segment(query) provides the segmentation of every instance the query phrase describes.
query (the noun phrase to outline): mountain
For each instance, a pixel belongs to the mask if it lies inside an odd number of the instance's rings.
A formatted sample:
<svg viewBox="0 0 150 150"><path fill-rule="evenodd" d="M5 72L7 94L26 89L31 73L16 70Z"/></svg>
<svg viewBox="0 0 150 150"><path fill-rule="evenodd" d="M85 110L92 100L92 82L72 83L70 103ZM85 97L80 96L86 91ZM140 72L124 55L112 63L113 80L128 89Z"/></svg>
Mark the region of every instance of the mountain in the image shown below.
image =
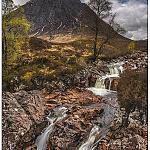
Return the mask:
<svg viewBox="0 0 150 150"><path fill-rule="evenodd" d="M25 11L25 14L27 18L31 23L32 21L32 29L31 31L32 35L54 34L59 33L66 33L68 32L75 33L82 29L80 28L84 26L84 31L90 32L91 33L95 27L94 20L96 16L96 15L87 5L83 3L82 4L80 0L34 0L30 1L26 4L23 7ZM112 29L108 24L103 21L99 19L99 27L102 35L105 35L107 31L114 33L117 37L122 38L124 38L112 30Z"/></svg>
<svg viewBox="0 0 150 150"><path fill-rule="evenodd" d="M23 7L25 11L25 14L27 18L33 25L31 33L35 35L48 34L54 34L66 31L70 32L74 30L80 26L80 22L78 17L80 16L80 13L82 9L82 3L79 1L81 0L34 0L30 1L26 4Z"/></svg>
<svg viewBox="0 0 150 150"><path fill-rule="evenodd" d="M29 2L22 6L24 9L26 17L32 24L32 26L30 34L33 36L37 36L37 37L41 36L46 35L50 36L56 34L68 34L68 33L88 35L94 35L95 23L95 18L98 16L93 12L95 11L91 10L89 6L83 3L82 4L80 0L30 0ZM128 43L132 41L131 40L127 38L124 37L113 30L107 23L100 19L98 21L100 34L101 38L109 33L113 39L111 39L111 41L110 45L112 45L117 48L122 49L127 49L128 45ZM147 47L144 42L140 42L138 45L136 41L137 48L137 50L140 44L140 50L142 44L142 48L144 44L144 50L146 46Z"/></svg>

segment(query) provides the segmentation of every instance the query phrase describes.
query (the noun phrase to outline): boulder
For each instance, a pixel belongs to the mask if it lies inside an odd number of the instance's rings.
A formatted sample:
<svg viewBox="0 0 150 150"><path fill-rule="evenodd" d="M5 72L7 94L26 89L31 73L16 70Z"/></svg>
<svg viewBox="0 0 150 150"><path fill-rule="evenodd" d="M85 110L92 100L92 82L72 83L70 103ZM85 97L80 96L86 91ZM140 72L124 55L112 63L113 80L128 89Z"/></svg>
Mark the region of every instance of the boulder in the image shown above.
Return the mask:
<svg viewBox="0 0 150 150"><path fill-rule="evenodd" d="M2 120L2 124L3 132L2 130L3 138L3 150L7 150L11 149L12 150L16 149L17 146L20 139L25 139L23 138L29 130L33 130L33 127L37 126L37 125L42 123L43 121L44 116L44 112L46 108L44 102L44 98L40 95L42 95L42 93L38 91L32 91L28 92L24 91L18 91L20 92L12 93L8 92L4 92L2 98L3 98L2 102L3 112ZM34 138L28 136L27 140L32 139Z"/></svg>

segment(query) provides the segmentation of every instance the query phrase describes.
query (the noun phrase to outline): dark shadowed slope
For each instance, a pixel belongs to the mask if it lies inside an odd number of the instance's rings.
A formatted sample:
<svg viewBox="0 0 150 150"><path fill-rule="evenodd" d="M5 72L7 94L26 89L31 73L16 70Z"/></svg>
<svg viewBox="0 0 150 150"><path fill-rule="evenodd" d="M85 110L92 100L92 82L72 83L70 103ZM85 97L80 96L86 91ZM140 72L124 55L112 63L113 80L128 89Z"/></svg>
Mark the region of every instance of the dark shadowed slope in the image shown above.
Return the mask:
<svg viewBox="0 0 150 150"><path fill-rule="evenodd" d="M33 0L22 6L24 7L26 16L28 20L32 22L33 25L31 34L35 35L52 34L68 32L75 33L81 31L83 32L83 27L85 32L90 33L92 32L95 27L94 21L96 16L96 15L87 5L80 2L80 0ZM103 21L99 19L99 27L101 35L104 35L108 33L106 32L112 32L116 35L115 37L126 39L115 32L112 29L108 24Z"/></svg>
<svg viewBox="0 0 150 150"><path fill-rule="evenodd" d="M80 22L78 19L80 13L82 9L82 2L81 4L80 0L32 0L23 6L25 10L25 12L27 19L33 23L32 32L32 33L37 35L46 34L52 34L61 33L65 31L71 32L72 31L76 28L80 26Z"/></svg>

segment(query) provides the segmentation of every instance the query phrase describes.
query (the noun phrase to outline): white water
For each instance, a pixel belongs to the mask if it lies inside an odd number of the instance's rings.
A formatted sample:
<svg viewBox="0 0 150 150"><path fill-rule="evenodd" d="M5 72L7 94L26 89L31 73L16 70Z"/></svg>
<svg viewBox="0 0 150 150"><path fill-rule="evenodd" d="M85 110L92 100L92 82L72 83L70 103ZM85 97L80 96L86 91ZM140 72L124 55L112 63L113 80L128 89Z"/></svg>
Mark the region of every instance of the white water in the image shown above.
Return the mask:
<svg viewBox="0 0 150 150"><path fill-rule="evenodd" d="M119 78L119 74L123 72L124 70L122 66L123 63L115 63L117 64L112 64L108 65L109 70L109 74L107 74L97 79L95 86L96 87L91 87L87 89L91 91L96 95L103 96L103 97L107 97L106 99L102 98L105 100L105 103L102 103L101 106L104 110L102 117L99 117L97 121L100 123L101 127L94 125L90 133L89 137L85 143L78 149L81 150L94 150L101 139L105 137L108 132L116 112L118 108L118 104L116 100L116 91L112 91L111 88L111 86L113 79L118 78ZM106 89L105 80L108 79L109 79L109 84L108 89ZM98 135L98 139L97 137Z"/></svg>
<svg viewBox="0 0 150 150"><path fill-rule="evenodd" d="M88 140L82 145L81 146L79 149L80 150L93 150L94 148L94 144L96 137L99 133L99 127L95 125L92 129L89 136Z"/></svg>
<svg viewBox="0 0 150 150"><path fill-rule="evenodd" d="M57 107L54 111L54 112L53 116L52 114L49 114L49 116L47 118L50 123L50 124L43 133L39 136L38 137L36 140L35 144L37 145L37 150L46 150L47 146L47 141L49 137L50 134L52 133L56 123L60 121L66 117L67 116L66 111L67 113L67 108L63 107L59 107L58 109Z"/></svg>
<svg viewBox="0 0 150 150"><path fill-rule="evenodd" d="M102 76L102 77L96 80L95 88L99 88L103 89L107 88L105 86L105 80L107 77L106 76Z"/></svg>
<svg viewBox="0 0 150 150"><path fill-rule="evenodd" d="M119 78L119 74L123 72L124 70L122 66L125 63L121 62L120 63L116 63L108 65L107 66L109 69L109 73L106 74L106 75L99 78L97 80L95 84L95 87L91 87L87 89L91 91L94 93L94 94L102 96L107 96L112 93L116 91L112 91L111 88L111 87L113 79L118 78ZM105 82L107 78L109 81L108 89L106 89L106 85L105 85L106 83Z"/></svg>
<svg viewBox="0 0 150 150"><path fill-rule="evenodd" d="M103 115L102 113L102 117L99 117L97 120L97 121L101 126L94 125L87 140L84 144L82 144L78 150L94 150L99 142L103 138L106 136L109 131L109 129L110 127L116 112L118 108L117 101L116 103L116 99L112 94L112 98L107 98L105 101L105 103L102 103L101 106L104 110Z"/></svg>
<svg viewBox="0 0 150 150"><path fill-rule="evenodd" d="M109 90L111 90L111 86L113 79L111 78L109 79L110 83L109 86Z"/></svg>

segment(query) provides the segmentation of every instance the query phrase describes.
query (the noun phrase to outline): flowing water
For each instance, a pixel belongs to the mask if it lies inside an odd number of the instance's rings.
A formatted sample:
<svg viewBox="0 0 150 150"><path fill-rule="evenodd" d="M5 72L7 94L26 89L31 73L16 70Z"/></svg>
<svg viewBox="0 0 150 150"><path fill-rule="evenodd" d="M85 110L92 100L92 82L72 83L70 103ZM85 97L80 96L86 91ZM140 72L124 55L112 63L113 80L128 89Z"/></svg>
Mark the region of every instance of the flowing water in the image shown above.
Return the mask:
<svg viewBox="0 0 150 150"><path fill-rule="evenodd" d="M80 146L79 150L94 150L100 140L104 137L105 137L108 132L116 112L118 105L116 101L116 91L112 91L111 88L112 80L119 77L119 74L123 72L123 68L121 63L115 63L117 64L112 64L108 65L109 70L109 74L107 74L97 79L95 86L87 89L91 91L96 95L99 95L105 97L102 99L106 101L103 103L101 103L101 106L104 110L102 116L97 119L98 123L98 125L93 125L93 128L92 128L88 138L87 141ZM66 111L67 113L67 108L63 107L59 107L52 110L54 111L53 114L51 112L47 118L50 124L45 130L36 140L37 150L46 150L47 146L47 142L51 133L54 131L54 126L55 128L56 123L62 120L67 116ZM109 78L109 84L110 85L106 86L106 79L108 80ZM108 87L108 89L105 88Z"/></svg>
<svg viewBox="0 0 150 150"><path fill-rule="evenodd" d="M93 128L92 128L89 136L86 142L82 144L78 150L94 150L99 142L101 140L106 136L109 131L109 129L113 120L114 116L115 118L115 113L116 113L119 107L118 108L118 104L116 100L117 100L117 96L116 93L110 93L112 94L108 97L103 98L103 101L105 102L101 103L100 109L101 108L105 109L104 110L103 114L97 118L97 125L93 125ZM98 95L97 92L96 94Z"/></svg>
<svg viewBox="0 0 150 150"><path fill-rule="evenodd" d="M106 76L102 76L102 77L96 80L95 88L97 88L106 89L105 85L105 81L107 77Z"/></svg>
<svg viewBox="0 0 150 150"><path fill-rule="evenodd" d="M94 144L96 137L99 133L99 127L95 125L92 129L89 136L87 141L78 149L81 150L89 150L87 149L92 150L93 150L94 146Z"/></svg>
<svg viewBox="0 0 150 150"><path fill-rule="evenodd" d="M51 112L47 118L50 124L40 136L38 136L38 138L36 140L37 150L46 150L47 146L47 142L49 138L49 136L53 131L56 123L62 120L67 116L66 111L67 113L67 108L63 107L59 107L55 109L54 108L54 113L52 114Z"/></svg>
<svg viewBox="0 0 150 150"><path fill-rule="evenodd" d="M117 95L116 91L112 91L111 88L111 86L113 79L118 78L120 73L124 72L123 71L122 63L115 63L117 64L112 64L108 65L109 70L109 74L107 74L97 79L95 86L87 89L91 91L96 95L103 96L104 103L101 103L101 108L105 109L104 110L103 114L97 120L100 126L94 125L86 142L80 146L79 150L94 150L101 139L104 138L109 131L109 129L117 111L119 107L118 106L117 99ZM106 89L105 80L109 78L109 82L108 89Z"/></svg>
<svg viewBox="0 0 150 150"><path fill-rule="evenodd" d="M107 65L107 66L109 69L109 73L105 74L107 75L102 76L96 80L95 87L91 87L87 89L91 91L94 93L94 94L102 96L107 96L115 92L116 91L112 91L111 89L112 81L117 78L119 78L119 74L123 72L124 70L122 66L125 63L121 62L120 63L116 63ZM106 85L106 79L109 80L109 85L107 86ZM108 89L106 88L107 87L108 87Z"/></svg>

